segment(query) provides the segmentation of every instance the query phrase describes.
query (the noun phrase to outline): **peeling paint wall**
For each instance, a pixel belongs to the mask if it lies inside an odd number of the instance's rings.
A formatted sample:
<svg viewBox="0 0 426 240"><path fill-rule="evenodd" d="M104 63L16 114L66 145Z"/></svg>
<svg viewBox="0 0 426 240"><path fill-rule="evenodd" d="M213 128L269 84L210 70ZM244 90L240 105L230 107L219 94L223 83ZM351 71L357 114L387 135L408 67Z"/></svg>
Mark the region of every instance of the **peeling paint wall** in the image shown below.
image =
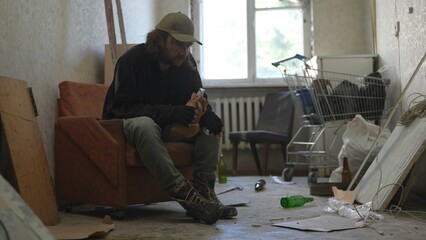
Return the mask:
<svg viewBox="0 0 426 240"><path fill-rule="evenodd" d="M377 34L379 61L380 66L386 65L390 68L385 72L384 76L392 80L391 87L391 92L392 106L394 106L401 93L407 85L407 84L419 62L426 52L426 1L422 0L395 0L391 1L387 0L376 0L377 12ZM401 115L408 109L409 105L413 98L408 96L417 93L426 94L426 61L411 84L407 89L407 93L402 98L401 110L397 111L393 120L393 127ZM426 155L419 162L423 162L412 189L416 194L426 197L426 189L424 184L426 180ZM395 34L395 25L399 21L400 28L398 38Z"/></svg>
<svg viewBox="0 0 426 240"><path fill-rule="evenodd" d="M58 94L58 83L64 80L72 80L82 82L103 82L104 46L108 41L104 3L103 0L13 0L0 0L0 75L8 77L27 81L29 86L32 87L39 115L38 122L51 172L53 174L54 162L54 123L57 116L56 101ZM152 28L155 5L153 0L122 0L123 16L127 28L126 33L128 42L145 42L145 33ZM122 41L118 37L118 42Z"/></svg>
<svg viewBox="0 0 426 240"><path fill-rule="evenodd" d="M377 44L380 66L386 65L390 68L384 75L392 80L392 99L394 104L405 87L421 58L426 53L426 1L422 0L411 0L413 1L397 0L392 1L386 0L377 0ZM408 104L411 100L406 98L411 94L416 92L426 94L426 63L424 63L416 78L408 88L406 96L403 97L402 106L403 111L407 110ZM399 21L400 28L398 38L395 34L395 25ZM411 6L413 10L411 14L409 10ZM403 112L399 111L399 115Z"/></svg>

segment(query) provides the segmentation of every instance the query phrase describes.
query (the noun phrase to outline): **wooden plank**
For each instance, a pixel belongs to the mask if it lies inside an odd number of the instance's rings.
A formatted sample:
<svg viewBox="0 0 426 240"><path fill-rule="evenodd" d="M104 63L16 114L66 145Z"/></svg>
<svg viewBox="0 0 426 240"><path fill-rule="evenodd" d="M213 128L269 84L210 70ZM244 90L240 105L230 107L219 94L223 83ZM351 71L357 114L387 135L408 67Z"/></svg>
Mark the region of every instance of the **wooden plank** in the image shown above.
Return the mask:
<svg viewBox="0 0 426 240"><path fill-rule="evenodd" d="M104 0L107 25L109 41L110 45L111 57L113 62L113 66L115 66L115 64L118 58L117 55L116 50L117 52L116 45L116 37L114 21L113 10L112 1L110 0Z"/></svg>
<svg viewBox="0 0 426 240"><path fill-rule="evenodd" d="M18 191L24 200L42 221L45 225L50 226L59 223L59 216L51 178L41 136L26 82L5 77L0 76L0 117L10 155L13 168L16 179Z"/></svg>
<svg viewBox="0 0 426 240"><path fill-rule="evenodd" d="M121 2L120 0L116 0L116 6L118 18L119 26L120 30L120 34L122 43L125 47L126 51L128 49L127 46L127 41L125 31L123 16L122 11Z"/></svg>
<svg viewBox="0 0 426 240"><path fill-rule="evenodd" d="M376 158L372 162L355 189L357 192L356 200L361 203L373 201L373 209L384 210L387 206L405 179L415 163L426 150L426 118L416 118L410 125L406 126L400 125L396 126L391 135L384 145Z"/></svg>

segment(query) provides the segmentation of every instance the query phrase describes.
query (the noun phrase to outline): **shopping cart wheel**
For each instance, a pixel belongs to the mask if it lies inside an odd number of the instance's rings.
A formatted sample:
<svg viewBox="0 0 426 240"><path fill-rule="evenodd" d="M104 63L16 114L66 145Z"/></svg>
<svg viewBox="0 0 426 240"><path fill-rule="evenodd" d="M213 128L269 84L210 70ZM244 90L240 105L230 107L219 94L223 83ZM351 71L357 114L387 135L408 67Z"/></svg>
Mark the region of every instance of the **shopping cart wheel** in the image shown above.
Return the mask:
<svg viewBox="0 0 426 240"><path fill-rule="evenodd" d="M317 183L317 171L315 170L311 170L308 175L308 184L315 183Z"/></svg>
<svg viewBox="0 0 426 240"><path fill-rule="evenodd" d="M293 176L294 170L294 168L292 167L287 167L283 170L282 175L282 177L284 181L289 182L291 181Z"/></svg>

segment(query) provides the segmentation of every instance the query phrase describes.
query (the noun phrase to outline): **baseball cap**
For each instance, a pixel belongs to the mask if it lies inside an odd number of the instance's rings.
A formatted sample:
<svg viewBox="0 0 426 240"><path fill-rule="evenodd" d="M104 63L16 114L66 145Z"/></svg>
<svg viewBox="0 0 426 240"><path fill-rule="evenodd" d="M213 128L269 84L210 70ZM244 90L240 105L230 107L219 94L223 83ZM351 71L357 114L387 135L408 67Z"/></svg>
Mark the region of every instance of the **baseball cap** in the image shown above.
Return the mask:
<svg viewBox="0 0 426 240"><path fill-rule="evenodd" d="M170 34L177 40L181 42L196 42L201 45L203 44L200 41L194 37L194 27L192 21L184 14L180 12L173 12L175 13L170 13L163 17L163 18L155 27L156 29L164 31Z"/></svg>

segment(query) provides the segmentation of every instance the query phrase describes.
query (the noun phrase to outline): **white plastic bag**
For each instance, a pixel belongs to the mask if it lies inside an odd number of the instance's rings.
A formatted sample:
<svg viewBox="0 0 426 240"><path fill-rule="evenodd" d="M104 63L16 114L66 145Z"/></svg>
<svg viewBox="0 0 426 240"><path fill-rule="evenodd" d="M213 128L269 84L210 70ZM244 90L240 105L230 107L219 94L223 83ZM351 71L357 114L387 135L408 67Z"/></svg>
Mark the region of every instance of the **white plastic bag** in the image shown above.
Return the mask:
<svg viewBox="0 0 426 240"><path fill-rule="evenodd" d="M324 209L325 212L330 213L334 213L336 212L341 216L356 220L364 219L364 221L371 220L377 220L382 221L384 220L384 216L371 210L371 202L368 202L364 204L355 206L356 205L351 205L344 202L335 198L336 197L332 197L328 199L328 204Z"/></svg>
<svg viewBox="0 0 426 240"><path fill-rule="evenodd" d="M339 167L334 170L329 178L329 182L341 182L342 180L341 176L343 165L343 158L347 156L349 167L353 177L355 175L376 139L380 131L384 131L380 135L373 152L371 153L370 157L375 157L382 147L390 135L389 129L382 129L378 126L367 121L360 115L356 115L354 119L347 123L347 128L342 137L343 144L338 156Z"/></svg>

